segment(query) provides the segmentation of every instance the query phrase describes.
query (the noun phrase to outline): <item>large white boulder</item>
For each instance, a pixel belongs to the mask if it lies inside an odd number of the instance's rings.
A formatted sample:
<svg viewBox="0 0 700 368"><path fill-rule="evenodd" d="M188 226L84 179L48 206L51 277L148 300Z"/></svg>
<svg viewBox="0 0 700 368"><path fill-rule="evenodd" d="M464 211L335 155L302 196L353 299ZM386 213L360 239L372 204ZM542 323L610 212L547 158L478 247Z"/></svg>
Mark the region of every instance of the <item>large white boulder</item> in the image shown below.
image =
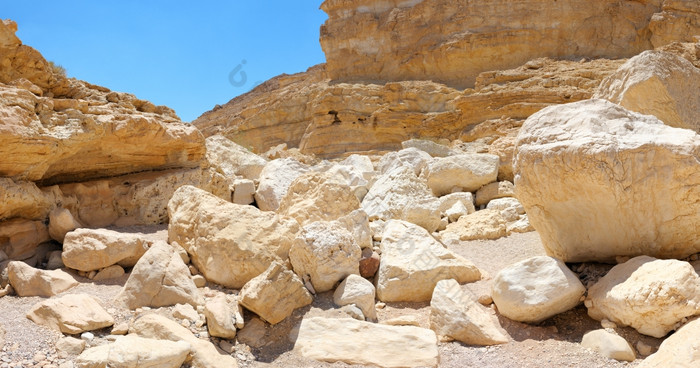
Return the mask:
<svg viewBox="0 0 700 368"><path fill-rule="evenodd" d="M332 221L344 216L359 208L360 203L350 187L331 174L310 172L301 175L292 182L286 194L282 199L279 206L278 213L295 219L302 225L306 225L316 221Z"/></svg>
<svg viewBox="0 0 700 368"><path fill-rule="evenodd" d="M65 234L63 245L62 259L65 266L80 271L90 271L97 270L117 264L123 267L133 267L148 249L151 244L142 234L138 234L105 229L92 229L82 228Z"/></svg>
<svg viewBox="0 0 700 368"><path fill-rule="evenodd" d="M227 177L240 177L252 180L257 180L267 161L263 158L255 154L225 137L220 135L215 135L206 138L206 157L209 164L219 172Z"/></svg>
<svg viewBox="0 0 700 368"><path fill-rule="evenodd" d="M293 181L303 173L310 171L309 167L292 158L286 158L284 159L276 159L268 162L260 173L258 187L255 196L256 202L259 208L264 211L276 211L279 207L282 198L286 195L289 188Z"/></svg>
<svg viewBox="0 0 700 368"><path fill-rule="evenodd" d="M584 347L592 350L608 358L620 361L634 361L636 357L633 349L627 341L622 337L612 332L610 332L604 329L599 329L585 333L580 344Z"/></svg>
<svg viewBox="0 0 700 368"><path fill-rule="evenodd" d="M263 212L252 206L240 205L229 203L195 187L182 186L173 196L168 205L170 221L168 230L170 243L177 242L186 250L197 269L210 281L232 288L240 288L251 279L265 271L274 260L286 261L289 250L299 230L299 224L293 219L283 217L271 212Z"/></svg>
<svg viewBox="0 0 700 368"><path fill-rule="evenodd" d="M392 220L387 223L380 242L381 258L379 269L376 276L377 296L379 300L387 302L410 301L426 301L430 300L434 287L440 280L449 279L454 279L461 283L477 281L482 277L478 268L469 261L445 248L443 244L436 240L424 229L408 222L397 220Z"/></svg>
<svg viewBox="0 0 700 368"><path fill-rule="evenodd" d="M144 338L134 335L118 336L114 342L89 348L79 355L75 360L75 368L101 368L105 367L124 368L138 367L161 368L178 368L184 363L191 351L191 345L184 341L168 341Z"/></svg>
<svg viewBox="0 0 700 368"><path fill-rule="evenodd" d="M499 161L499 157L491 154L461 154L452 156L440 158L435 158L429 161L427 167L421 175L427 177L427 184L436 196L440 196L451 193L456 187L459 191L474 192L483 186L497 180Z"/></svg>
<svg viewBox="0 0 700 368"><path fill-rule="evenodd" d="M83 332L99 329L114 325L114 318L92 297L86 294L69 294L58 298L53 298L37 303L31 308L27 314L27 318L40 325L42 325L66 334L79 334Z"/></svg>
<svg viewBox="0 0 700 368"><path fill-rule="evenodd" d="M700 314L700 277L689 263L676 260L661 260L646 256L638 256L614 267L589 290L586 302L589 316L597 320L607 319L621 326L631 326L641 333L659 338L676 329L684 318Z"/></svg>
<svg viewBox="0 0 700 368"><path fill-rule="evenodd" d="M498 309L499 313L512 320L523 322L539 322L560 313L570 310L580 303L582 297L586 290L575 274L561 261L548 256L537 256L513 264L501 270L493 280L491 296Z"/></svg>
<svg viewBox="0 0 700 368"><path fill-rule="evenodd" d="M595 94L593 98L603 98L618 104L630 110L644 114L654 115L668 125L675 127L690 129L700 132L700 78L700 69L696 68L691 62L675 54L656 50L648 50L628 60L614 73L604 79Z"/></svg>
<svg viewBox="0 0 700 368"><path fill-rule="evenodd" d="M588 100L569 104L548 107L529 117L519 132L514 164L516 194L528 214L529 220L540 235L548 254L568 262L597 261L614 261L616 256L635 256L645 254L661 258L683 258L700 251L700 237L695 236L700 217L700 164L700 136L691 130L669 127L654 117L631 112L606 100Z"/></svg>
<svg viewBox="0 0 700 368"><path fill-rule="evenodd" d="M672 335L664 340L660 346L657 352L651 355L638 365L638 368L657 368L674 367L691 368L696 366L700 360L700 319L695 319L682 327Z"/></svg>
<svg viewBox="0 0 700 368"><path fill-rule="evenodd" d="M405 167L411 169L416 176L420 175L422 170L426 167L428 163L432 158L429 154L422 150L412 147L411 147L400 150L401 151L390 152L384 155L377 164L377 171L383 175L400 167Z"/></svg>

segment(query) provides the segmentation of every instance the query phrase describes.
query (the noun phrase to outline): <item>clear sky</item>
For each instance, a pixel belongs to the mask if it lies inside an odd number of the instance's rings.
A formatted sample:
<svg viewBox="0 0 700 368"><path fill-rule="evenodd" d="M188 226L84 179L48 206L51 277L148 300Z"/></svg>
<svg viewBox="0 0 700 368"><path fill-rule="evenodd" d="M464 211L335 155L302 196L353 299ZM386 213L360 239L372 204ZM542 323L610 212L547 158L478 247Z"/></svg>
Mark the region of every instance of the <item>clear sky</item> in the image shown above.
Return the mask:
<svg viewBox="0 0 700 368"><path fill-rule="evenodd" d="M174 109L183 121L192 121L206 111L252 89L256 84L282 73L293 74L326 60L319 43L319 28L327 17L319 8L322 0L232 0L228 1L132 0L112 1L69 0L65 1L4 1L0 9L0 17L18 22L18 36L24 43L40 51L45 58L65 67L68 75L121 92L128 92L159 105L166 105Z"/></svg>

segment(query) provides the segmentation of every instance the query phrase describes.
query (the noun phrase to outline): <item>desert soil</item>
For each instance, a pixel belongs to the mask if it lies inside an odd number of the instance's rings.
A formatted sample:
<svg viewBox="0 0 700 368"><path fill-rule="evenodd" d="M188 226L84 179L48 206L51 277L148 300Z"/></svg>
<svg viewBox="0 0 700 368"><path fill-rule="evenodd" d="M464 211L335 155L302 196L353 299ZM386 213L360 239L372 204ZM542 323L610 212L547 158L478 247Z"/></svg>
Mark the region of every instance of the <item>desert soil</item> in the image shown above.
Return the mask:
<svg viewBox="0 0 700 368"><path fill-rule="evenodd" d="M537 367L635 367L644 356L631 363L619 362L605 358L580 346L579 342L587 331L601 328L600 323L588 317L584 305L535 325L515 322L493 314L513 339L507 344L488 347L469 346L456 342L440 342L440 367L474 367L486 368ZM347 317L334 306L331 292L318 294L312 305L298 310L290 317L276 325L238 333L246 343L237 343L232 353L242 367L354 367L343 363L324 363L303 358L293 351L294 329L304 316ZM60 356L53 347L60 334L36 325L25 317L28 310L43 298L7 296L0 299L0 325L5 332L5 343L0 354L0 368L31 367L69 367L73 357ZM473 241L448 244L450 249L470 260L480 268L485 275L481 281L463 285L464 289L473 292L476 296L488 294L493 276L501 269L513 263L533 256L545 254L537 232L513 235L493 241ZM148 308L132 312L119 308L112 301L128 277L97 283L75 275L82 284L66 293L87 293L98 298L118 322L127 322L139 314L154 312ZM414 316L422 327L429 328L429 303L389 303L378 311L379 322L401 316ZM612 265L591 264L571 265L585 284L593 282L607 272ZM618 328L617 332L634 346L641 341L656 350L662 340L641 335L631 328ZM167 232L164 227L152 228L134 228L134 232L147 233L156 238L167 239ZM95 331L94 344L110 339L108 329ZM204 288L204 295L212 295L215 290L223 291L213 284ZM206 327L192 326L191 330L205 336ZM253 313L245 312L246 323L252 328ZM170 308L162 308L156 312L167 314ZM216 345L220 340L212 339Z"/></svg>

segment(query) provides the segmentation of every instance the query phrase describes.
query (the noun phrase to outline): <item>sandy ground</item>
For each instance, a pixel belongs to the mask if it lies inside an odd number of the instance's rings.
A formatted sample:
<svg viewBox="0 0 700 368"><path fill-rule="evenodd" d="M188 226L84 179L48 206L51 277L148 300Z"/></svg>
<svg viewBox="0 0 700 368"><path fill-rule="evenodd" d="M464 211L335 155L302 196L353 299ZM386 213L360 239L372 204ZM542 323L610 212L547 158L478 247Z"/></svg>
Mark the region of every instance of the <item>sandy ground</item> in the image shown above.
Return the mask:
<svg viewBox="0 0 700 368"><path fill-rule="evenodd" d="M588 317L585 307L581 306L536 325L530 325L511 321L493 314L512 338L508 344L489 347L468 346L457 342L443 342L439 343L440 367L538 367L635 367L644 356L639 356L635 362L623 363L605 358L580 346L579 342L585 332L600 328L600 323ZM247 327L239 333L239 340L230 354L236 357L241 367L353 367L342 363L323 363L303 358L293 351L292 331L305 316L347 317L332 304L332 291L318 295L312 305L298 310L290 317L275 326L256 323L254 314L245 313ZM60 334L36 325L25 317L28 310L43 298L7 296L0 299L0 325L5 332L5 343L0 354L0 368L21 367L69 368L74 357L59 355L53 347ZM488 294L493 276L502 268L515 262L544 253L539 236L533 233L517 234L494 241L473 241L447 245L450 249L475 263L486 276L480 281L462 286L477 295ZM95 296L119 322L128 322L136 313L117 308L113 300L128 276L108 282L96 283L75 275L82 284L66 293L85 293ZM396 317L409 315L414 316L422 327L429 328L429 303L389 303L377 312L380 322ZM592 282L606 273L610 265L587 264L570 266L579 271L584 283ZM641 335L630 328L618 328L617 332L634 346L639 340L656 350L662 340ZM163 227L147 229L133 229L160 239L168 236ZM109 339L110 328L96 331L92 345L103 343ZM206 296L218 292L236 293L209 284L203 291ZM191 330L206 339L206 326L192 326ZM161 308L157 313L168 314L170 308ZM137 313L151 313L151 310L139 310ZM222 343L217 339L210 339L217 345Z"/></svg>

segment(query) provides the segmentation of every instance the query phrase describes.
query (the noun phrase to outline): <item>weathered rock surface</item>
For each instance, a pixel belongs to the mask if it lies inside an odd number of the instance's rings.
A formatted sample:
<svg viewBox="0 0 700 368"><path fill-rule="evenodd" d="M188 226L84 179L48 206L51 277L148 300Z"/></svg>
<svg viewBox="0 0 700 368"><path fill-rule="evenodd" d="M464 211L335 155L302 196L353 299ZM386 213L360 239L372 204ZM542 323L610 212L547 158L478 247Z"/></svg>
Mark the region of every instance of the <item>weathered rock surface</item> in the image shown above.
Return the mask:
<svg viewBox="0 0 700 368"><path fill-rule="evenodd" d="M498 173L499 160L498 156L486 154L478 154L470 155L464 154L430 160L423 174L427 179L427 183L435 196L442 196L457 191L474 192L485 185L496 181Z"/></svg>
<svg viewBox="0 0 700 368"><path fill-rule="evenodd" d="M239 304L252 311L269 323L275 324L280 322L290 315L296 309L311 304L313 299L301 280L296 274L279 263L273 262L265 272L254 278L244 285L239 294Z"/></svg>
<svg viewBox="0 0 700 368"><path fill-rule="evenodd" d="M331 174L311 172L297 177L291 184L286 194L279 203L278 213L295 219L303 226L316 221L329 221L336 220L360 208L360 203L354 193L349 186L341 182Z"/></svg>
<svg viewBox="0 0 700 368"><path fill-rule="evenodd" d="M461 283L477 281L481 278L481 273L472 263L446 249L443 244L434 239L426 230L416 225L401 220L393 220L388 222L385 228L380 246L381 252L381 262L376 278L378 299L385 302L408 301L425 301L430 300L434 287L440 280L449 279L454 279Z"/></svg>
<svg viewBox="0 0 700 368"><path fill-rule="evenodd" d="M31 308L27 314L27 318L36 323L64 333L73 335L110 326L114 324L114 318L92 297L86 294L69 294L58 298L54 298L38 303Z"/></svg>
<svg viewBox="0 0 700 368"><path fill-rule="evenodd" d="M326 362L343 362L348 364L373 365L384 367L416 367L420 366L437 367L438 361L437 338L433 331L422 328L410 326L392 326L370 323L347 318L341 319L316 318L306 318L301 322L293 349L305 357Z"/></svg>
<svg viewBox="0 0 700 368"><path fill-rule="evenodd" d="M700 277L689 263L676 260L660 260L645 256L638 256L614 267L589 290L586 302L589 316L597 320L605 318L622 326L631 326L641 333L660 338L676 328L683 318L700 314Z"/></svg>
<svg viewBox="0 0 700 368"><path fill-rule="evenodd" d="M201 298L187 267L173 247L164 242L155 242L136 264L122 290L116 298L125 302L129 308L133 309L144 306L154 307L169 306L181 303L196 305L201 304Z"/></svg>
<svg viewBox="0 0 700 368"><path fill-rule="evenodd" d="M363 277L356 275L349 275L336 289L333 295L333 300L336 305L341 306L352 304L356 305L362 312L364 317L370 321L377 321L377 315L375 305L375 298L376 290L373 284Z"/></svg>
<svg viewBox="0 0 700 368"><path fill-rule="evenodd" d="M76 368L101 368L105 367L118 368L136 368L140 367L167 368L178 368L184 363L191 349L191 345L183 341L168 341L144 338L134 335L118 336L114 342L90 348L86 350L75 359Z"/></svg>
<svg viewBox="0 0 700 368"><path fill-rule="evenodd" d="M491 315L477 302L475 297L462 291L458 282L451 279L439 281L434 289L430 303L431 308L430 317L431 328L439 336L460 341L470 345L493 345L507 343L508 337L498 324L492 320Z"/></svg>
<svg viewBox="0 0 700 368"><path fill-rule="evenodd" d="M636 357L633 349L625 339L616 334L603 329L588 332L582 337L581 345L598 353L606 357L620 361L634 361Z"/></svg>
<svg viewBox="0 0 700 368"><path fill-rule="evenodd" d="M308 166L292 158L273 160L266 164L260 174L258 187L255 196L256 202L259 208L264 211L275 211L279 208L280 203L287 193L294 180L304 173L310 170Z"/></svg>
<svg viewBox="0 0 700 368"><path fill-rule="evenodd" d="M91 229L81 228L67 234L64 240L62 258L65 266L81 271L90 271L97 270L117 264L123 267L133 267L153 243L140 234L104 229Z"/></svg>
<svg viewBox="0 0 700 368"><path fill-rule="evenodd" d="M165 317L155 314L146 314L133 322L129 329L129 334L135 334L142 337L160 340L167 340L176 342L182 341L190 344L192 359L190 363L193 368L237 368L238 366L236 359L227 354L220 353L214 345L208 341L196 337L187 329L176 322Z"/></svg>
<svg viewBox="0 0 700 368"><path fill-rule="evenodd" d="M449 234L459 238L459 240L464 241L483 239L497 239L507 235L507 230L506 223L499 211L487 209L474 212L465 216L461 216L457 222L448 225L444 232L440 233L443 237Z"/></svg>
<svg viewBox="0 0 700 368"><path fill-rule="evenodd" d="M336 222L317 221L303 227L302 232L298 235L289 251L289 259L296 274L304 281L310 281L316 292L323 292L331 290L335 285L351 274L359 275L359 264L361 256L361 250L350 232L340 224Z"/></svg>
<svg viewBox="0 0 700 368"><path fill-rule="evenodd" d="M498 309L499 313L512 320L524 322L539 322L570 309L579 304L581 297L587 291L577 277L563 262L553 258L544 256L539 256L524 260L502 269L493 280L491 296Z"/></svg>
<svg viewBox="0 0 700 368"><path fill-rule="evenodd" d="M700 319L696 319L680 328L680 329L663 341L657 352L651 355L642 361L638 367L643 368L682 367L693 367L700 359L700 347L698 344L700 341Z"/></svg>
<svg viewBox="0 0 700 368"><path fill-rule="evenodd" d="M23 260L32 257L35 253L37 248L40 244L51 240L47 227L42 221L34 221L22 219L14 219L0 222L0 250L4 252L9 259L18 260Z"/></svg>
<svg viewBox="0 0 700 368"><path fill-rule="evenodd" d="M192 262L208 280L232 288L240 288L251 279L265 271L273 260L287 260L289 250L299 230L299 225L295 220L279 216L271 212L263 212L253 207L228 203L202 190L189 186L183 186L175 193L167 206L170 219L169 230L169 241L178 243L187 250Z"/></svg>
<svg viewBox="0 0 700 368"><path fill-rule="evenodd" d="M262 170L267 163L265 159L251 152L247 149L220 135L206 138L206 153L207 161L221 173L227 177L241 177L246 179L257 180Z"/></svg>
<svg viewBox="0 0 700 368"><path fill-rule="evenodd" d="M657 257L683 258L700 251L700 240L694 234L700 210L694 198L700 198L700 177L694 174L700 167L697 158L700 154L700 136L689 130L670 127L651 116L634 113L604 100L590 100L546 108L528 119L519 134L514 165L516 193L528 214L528 218L541 237L547 253L566 262L597 261L612 261L617 256L651 255Z"/></svg>
<svg viewBox="0 0 700 368"><path fill-rule="evenodd" d="M218 295L205 304L204 314L206 319L208 332L211 336L229 339L235 338L236 334L236 321L235 312L228 302L224 295Z"/></svg>
<svg viewBox="0 0 700 368"><path fill-rule="evenodd" d="M7 267L9 282L14 289L18 296L36 296L49 297L67 290L80 284L74 277L62 270L55 270L47 271L34 268L20 261L11 261Z"/></svg>
<svg viewBox="0 0 700 368"><path fill-rule="evenodd" d="M700 4L692 0L665 0L662 4L662 11L654 14L649 23L649 28L652 32L651 40L653 47L658 47L666 45L674 41L687 42L697 41L694 36L700 35Z"/></svg>
<svg viewBox="0 0 700 368"><path fill-rule="evenodd" d="M616 72L604 79L594 97L606 99L618 104L632 111L655 116L668 125L675 127L690 129L700 133L700 96L697 92L700 88L700 69L695 67L692 63L679 56L664 51L646 51L628 60Z"/></svg>
<svg viewBox="0 0 700 368"><path fill-rule="evenodd" d="M480 206L488 204L491 200L506 197L512 197L515 195L514 190L514 185L509 181L501 181L499 182L494 182L487 184L482 187L476 192L475 205Z"/></svg>
<svg viewBox="0 0 700 368"><path fill-rule="evenodd" d="M71 213L67 209L61 208L56 208L49 213L49 220L48 231L51 238L61 243L63 243L66 234L82 226L79 222L74 219Z"/></svg>

